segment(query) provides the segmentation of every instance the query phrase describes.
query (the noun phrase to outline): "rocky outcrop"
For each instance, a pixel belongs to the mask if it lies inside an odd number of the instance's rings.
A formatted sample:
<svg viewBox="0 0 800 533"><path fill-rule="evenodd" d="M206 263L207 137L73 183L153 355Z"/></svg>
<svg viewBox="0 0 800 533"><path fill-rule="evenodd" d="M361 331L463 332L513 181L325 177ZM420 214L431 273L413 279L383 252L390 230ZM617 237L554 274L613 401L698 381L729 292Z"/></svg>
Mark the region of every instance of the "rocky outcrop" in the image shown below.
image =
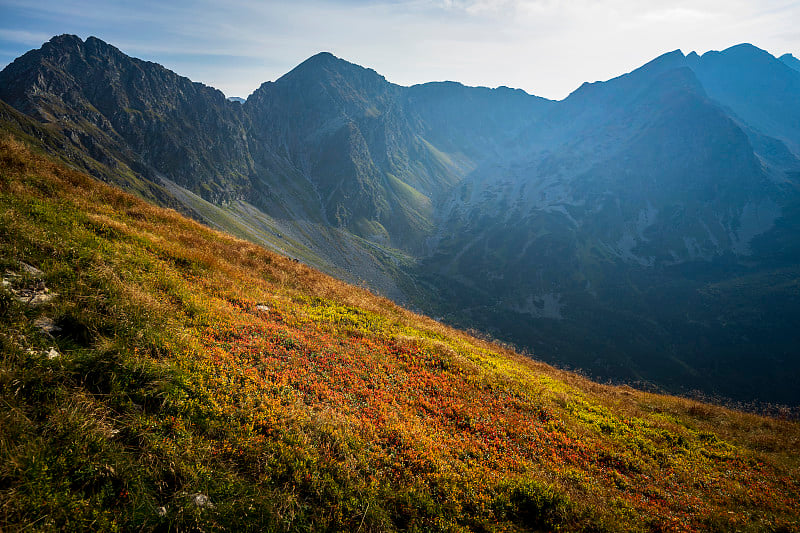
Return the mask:
<svg viewBox="0 0 800 533"><path fill-rule="evenodd" d="M246 196L251 188L250 179L254 171L240 104L227 101L220 91L182 77L157 64L129 57L107 43L90 36L85 42L74 36L61 35L17 59L0 73L0 98L19 110L45 123L55 125L68 137L106 164L113 164L106 152L114 154L135 170L151 178L160 173L216 202Z"/></svg>

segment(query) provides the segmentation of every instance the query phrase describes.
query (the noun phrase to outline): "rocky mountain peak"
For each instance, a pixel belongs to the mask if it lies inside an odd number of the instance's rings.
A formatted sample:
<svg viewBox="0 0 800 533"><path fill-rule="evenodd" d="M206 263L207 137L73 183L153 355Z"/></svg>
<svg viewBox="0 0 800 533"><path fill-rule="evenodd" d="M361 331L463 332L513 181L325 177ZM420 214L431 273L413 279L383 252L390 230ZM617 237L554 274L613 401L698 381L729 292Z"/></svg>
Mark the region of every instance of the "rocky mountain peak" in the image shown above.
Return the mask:
<svg viewBox="0 0 800 533"><path fill-rule="evenodd" d="M608 105L623 106L637 98L640 93L650 90L651 85L660 83L658 81L663 74L673 70L685 68L687 64L686 58L680 50L674 50L658 57L631 72L606 81L590 83L585 83L567 97L566 101L574 105L582 105L589 102L593 103L602 100ZM691 81L692 75L690 71L677 75L663 77L663 80L669 82L670 87L678 78L683 86L697 85Z"/></svg>
<svg viewBox="0 0 800 533"><path fill-rule="evenodd" d="M234 189L246 188L251 162L245 151L238 115L241 111L228 102L220 91L191 81L157 64L130 57L111 45L95 37L88 37L85 42L75 35L60 35L16 60L0 73L0 97L17 109L59 128L84 149L105 162L120 158L125 164L146 174L163 174L183 185L193 186L202 182L204 196L216 200L232 198ZM105 150L111 146L118 156L113 157Z"/></svg>
<svg viewBox="0 0 800 533"><path fill-rule="evenodd" d="M759 58L767 60L774 59L774 57L768 52L749 43L741 43L730 47L722 51L721 54L741 58Z"/></svg>
<svg viewBox="0 0 800 533"><path fill-rule="evenodd" d="M85 61L88 56L125 58L132 60L117 48L94 36L90 36L84 41L78 36L70 34L63 34L52 38L39 49L32 51L33 57L46 58L60 67L64 67L73 61Z"/></svg>
<svg viewBox="0 0 800 533"><path fill-rule="evenodd" d="M725 70L730 73L737 71L754 78L767 74L774 75L776 67L778 71L784 70L783 65L773 56L768 52L751 44L744 43L733 46L721 51L709 51L702 55L697 66L702 70Z"/></svg>
<svg viewBox="0 0 800 533"><path fill-rule="evenodd" d="M363 67L340 58L329 52L320 52L302 62L288 73L277 80L277 84L298 81L329 80L333 78L342 78L354 81L358 80L374 84L380 84L387 83L385 78L372 69Z"/></svg>
<svg viewBox="0 0 800 533"><path fill-rule="evenodd" d="M800 60L791 54L787 53L779 57L782 62L791 68L799 72L800 72Z"/></svg>
<svg viewBox="0 0 800 533"><path fill-rule="evenodd" d="M72 34L62 34L53 37L46 43L42 47L53 46L59 47L76 46L82 46L83 42L81 38L76 35Z"/></svg>

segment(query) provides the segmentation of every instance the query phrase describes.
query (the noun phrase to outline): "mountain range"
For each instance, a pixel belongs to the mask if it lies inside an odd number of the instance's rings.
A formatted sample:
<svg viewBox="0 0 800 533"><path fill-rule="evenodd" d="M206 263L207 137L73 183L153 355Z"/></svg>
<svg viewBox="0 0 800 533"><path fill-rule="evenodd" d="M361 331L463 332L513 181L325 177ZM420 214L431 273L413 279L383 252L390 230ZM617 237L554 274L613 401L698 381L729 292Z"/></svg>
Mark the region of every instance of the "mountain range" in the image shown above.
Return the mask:
<svg viewBox="0 0 800 533"><path fill-rule="evenodd" d="M747 43L701 56L674 51L613 80L584 84L562 101L550 101L515 89L467 87L452 81L400 87L373 71L324 53L316 54L276 81L264 83L243 102L229 100L218 90L191 81L156 64L132 58L99 39L62 35L23 55L0 72L0 118L4 126L81 170L215 227L260 244L461 327L473 328L526 349L536 358L582 370L598 378L641 383L674 392L696 391L738 400L799 404L800 286L800 66L790 54L777 58Z"/></svg>

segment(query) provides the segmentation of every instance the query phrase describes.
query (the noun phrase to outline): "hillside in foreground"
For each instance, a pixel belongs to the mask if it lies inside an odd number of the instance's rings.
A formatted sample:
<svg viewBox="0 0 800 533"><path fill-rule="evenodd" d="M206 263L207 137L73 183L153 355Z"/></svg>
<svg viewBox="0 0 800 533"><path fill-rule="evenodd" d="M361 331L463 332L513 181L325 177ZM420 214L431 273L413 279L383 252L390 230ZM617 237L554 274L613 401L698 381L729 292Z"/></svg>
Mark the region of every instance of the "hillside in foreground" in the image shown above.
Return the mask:
<svg viewBox="0 0 800 533"><path fill-rule="evenodd" d="M0 530L173 530L522 531L526 530L741 531L800 529L800 427L795 423L736 412L680 398L643 393L629 388L599 385L458 332L252 244L221 234L44 158L6 134L0 140L0 344Z"/></svg>

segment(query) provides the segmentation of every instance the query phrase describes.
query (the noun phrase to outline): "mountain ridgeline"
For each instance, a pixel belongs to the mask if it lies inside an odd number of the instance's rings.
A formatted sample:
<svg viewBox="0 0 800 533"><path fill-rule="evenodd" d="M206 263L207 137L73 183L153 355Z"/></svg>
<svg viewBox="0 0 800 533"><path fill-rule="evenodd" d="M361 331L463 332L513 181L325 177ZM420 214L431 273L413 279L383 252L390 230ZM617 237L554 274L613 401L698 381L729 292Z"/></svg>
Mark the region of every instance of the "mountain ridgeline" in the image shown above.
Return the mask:
<svg viewBox="0 0 800 533"><path fill-rule="evenodd" d="M476 88L448 82L401 87L374 72L322 52L280 78L263 84L243 102L227 100L221 92L125 54L98 39L64 35L24 55L0 72L0 116L6 128L17 130L74 166L209 224L301 260L351 282L360 282L389 297L460 326L478 329L527 349L541 360L579 368L602 379L646 382L672 392L700 391L738 400L800 404L796 383L800 376L800 210L800 72L797 59L788 54L779 59L749 44L702 55L670 52L630 73L605 82L587 83L559 102L507 88Z"/></svg>

